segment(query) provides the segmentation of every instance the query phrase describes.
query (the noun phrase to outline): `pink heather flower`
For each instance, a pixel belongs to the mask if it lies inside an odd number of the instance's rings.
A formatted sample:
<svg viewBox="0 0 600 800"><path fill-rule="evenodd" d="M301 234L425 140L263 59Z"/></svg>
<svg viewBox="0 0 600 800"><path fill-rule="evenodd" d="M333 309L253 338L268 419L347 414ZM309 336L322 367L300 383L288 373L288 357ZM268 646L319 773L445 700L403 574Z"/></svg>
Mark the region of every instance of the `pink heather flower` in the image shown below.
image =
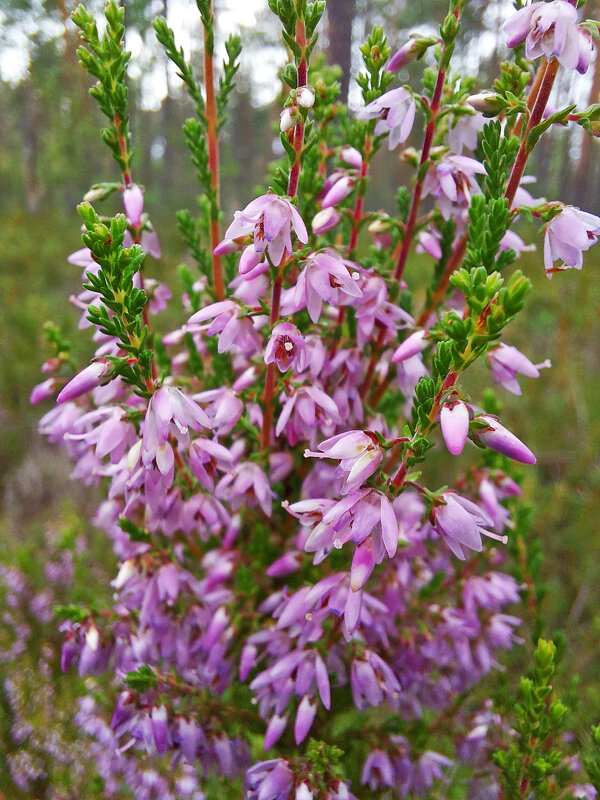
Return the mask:
<svg viewBox="0 0 600 800"><path fill-rule="evenodd" d="M378 119L373 133L378 136L389 132L388 146L391 151L399 144L405 142L410 134L414 122L416 106L413 97L406 89L399 88L387 92L361 109L357 110L356 115L358 119L365 120Z"/></svg>
<svg viewBox="0 0 600 800"><path fill-rule="evenodd" d="M490 350L487 355L488 362L491 368L494 379L512 393L516 395L521 395L521 388L516 378L516 373L533 378L539 377L539 369L551 367L551 362L547 360L539 364L535 365L522 353L515 347L501 343L500 345Z"/></svg>
<svg viewBox="0 0 600 800"><path fill-rule="evenodd" d="M477 112L469 115L461 115L448 130L448 143L452 152L458 154L462 152L463 147L473 151L476 149L478 141L478 135L486 123L486 119L482 113Z"/></svg>
<svg viewBox="0 0 600 800"><path fill-rule="evenodd" d="M566 206L546 225L544 244L544 265L548 277L554 272L571 267L581 270L583 263L583 252L588 250L597 241L600 234L600 217L590 214L572 206ZM561 259L563 264L557 268L553 266L555 259Z"/></svg>
<svg viewBox="0 0 600 800"><path fill-rule="evenodd" d="M214 478L217 473L217 468L224 472L232 463L233 457L229 450L214 441L202 438L198 438L191 442L189 450L189 464L191 470L201 486L209 491L214 490Z"/></svg>
<svg viewBox="0 0 600 800"><path fill-rule="evenodd" d="M213 320L206 328L207 335L219 334L218 353L228 352L234 345L245 351L252 353L258 351L261 347L261 342L251 317L245 314L244 310L237 302L230 300L225 300L208 305L191 316L186 326L188 328Z"/></svg>
<svg viewBox="0 0 600 800"><path fill-rule="evenodd" d="M462 206L470 205L471 194L479 194L481 190L475 178L475 174L485 174L485 168L480 162L473 158L461 155L447 155L440 159L428 173L425 179L423 195L431 194L436 198L443 217L448 220L451 216L456 204Z"/></svg>
<svg viewBox="0 0 600 800"><path fill-rule="evenodd" d="M275 429L275 435L279 436L285 428L288 440L293 447L300 439L305 439L310 442L315 440L318 429L324 427L331 432L331 427L342 422L338 408L333 399L322 390L315 386L302 386L294 391L285 401Z"/></svg>
<svg viewBox="0 0 600 800"><path fill-rule="evenodd" d="M266 249L272 261L276 266L280 264L285 252L292 253L291 232L292 227L301 243L308 242L308 234L303 221L295 206L287 199L271 193L261 196L250 202L243 211L236 212L233 221L225 233L225 239L234 239L252 233L254 237L254 247L257 253L263 253Z"/></svg>
<svg viewBox="0 0 600 800"><path fill-rule="evenodd" d="M245 505L252 508L258 506L262 509L266 516L270 516L272 509L272 499L274 495L271 489L267 476L258 464L250 462L244 462L236 466L234 470L222 478L217 485L216 490L217 497L225 497L235 511Z"/></svg>
<svg viewBox="0 0 600 800"><path fill-rule="evenodd" d="M312 230L315 235L319 235L323 234L337 225L341 218L340 212L333 208L324 208L315 215L311 223Z"/></svg>
<svg viewBox="0 0 600 800"><path fill-rule="evenodd" d="M253 245L248 245L243 251L239 261L238 268L240 275L245 275L252 272L256 267L264 261L264 253L256 251Z"/></svg>
<svg viewBox="0 0 600 800"><path fill-rule="evenodd" d="M299 705L296 716L294 734L296 745L299 745L305 739L309 732L316 714L317 706L308 695L305 695Z"/></svg>
<svg viewBox="0 0 600 800"><path fill-rule="evenodd" d="M64 403L69 402L87 393L100 384L101 380L105 377L110 370L110 364L105 361L95 361L82 370L64 386L57 398L57 403Z"/></svg>
<svg viewBox="0 0 600 800"><path fill-rule="evenodd" d="M423 330L418 330L409 335L398 347L395 351L391 359L392 363L398 363L410 358L426 349L429 343L426 337L427 331Z"/></svg>
<svg viewBox="0 0 600 800"><path fill-rule="evenodd" d="M340 459L336 474L340 476L345 476L344 493L357 489L372 475L376 472L382 460L384 452L375 435L372 431L351 430L325 440L318 445L322 453L305 450L304 457Z"/></svg>
<svg viewBox="0 0 600 800"><path fill-rule="evenodd" d="M248 800L288 800L293 783L294 775L285 759L274 759L267 761L259 762L246 771L244 779L244 786Z"/></svg>
<svg viewBox="0 0 600 800"><path fill-rule="evenodd" d="M189 429L197 431L202 427L211 428L211 422L205 411L175 387L161 386L152 396L149 403L143 428L142 453L142 463L147 466L155 460L160 473L167 476L173 468L174 453L168 440L170 433L179 439L189 438Z"/></svg>
<svg viewBox="0 0 600 800"><path fill-rule="evenodd" d="M482 550L481 534L496 539L504 543L508 540L486 529L493 527L493 521L481 507L464 497L455 493L447 491L442 493L441 498L445 503L436 506L432 512L432 517L434 528L442 537L453 553L461 560L465 560L469 549L478 552Z"/></svg>
<svg viewBox="0 0 600 800"><path fill-rule="evenodd" d="M299 277L295 288L294 301L298 308L306 307L312 322L318 322L322 309L323 301L336 305L347 305L362 296L362 291L357 284L357 280L349 272L347 267L353 263L344 261L327 251L313 256L308 259Z"/></svg>
<svg viewBox="0 0 600 800"><path fill-rule="evenodd" d="M522 252L532 252L536 250L536 246L534 244L526 245L522 238L515 232L511 230L507 230L500 242L500 250L502 251L512 249L519 258Z"/></svg>
<svg viewBox="0 0 600 800"><path fill-rule="evenodd" d="M447 448L452 455L458 455L462 452L468 436L469 428L469 410L465 403L459 401L446 403L442 408L440 416L440 421L443 438Z"/></svg>
<svg viewBox="0 0 600 800"><path fill-rule="evenodd" d="M225 436L232 430L242 415L244 408L244 404L233 389L229 389L225 387L205 391L194 395L194 400L208 404L206 411L211 421L211 425L218 436Z"/></svg>
<svg viewBox="0 0 600 800"><path fill-rule="evenodd" d="M322 209L328 209L336 205L341 202L354 190L355 180L352 176L344 175L337 179L325 194L321 203Z"/></svg>
<svg viewBox="0 0 600 800"><path fill-rule="evenodd" d="M306 348L304 338L296 326L290 323L283 322L275 326L265 349L264 360L266 364L275 363L280 372L284 373L293 366L298 374L306 368Z"/></svg>
<svg viewBox="0 0 600 800"><path fill-rule="evenodd" d="M321 560L334 548L339 549L350 539L360 546L369 536L374 540L376 563L380 563L384 555L384 550L390 558L394 557L400 537L400 531L394 510L387 495L375 489L363 488L352 492L346 497L338 501L326 511L321 521L310 534L305 545L305 551L317 553L317 563Z"/></svg>
<svg viewBox="0 0 600 800"><path fill-rule="evenodd" d="M234 296L246 305L252 307L258 305L260 299L266 296L270 283L268 262L263 261L250 271L239 275L229 283L229 288L234 289Z"/></svg>
<svg viewBox="0 0 600 800"><path fill-rule="evenodd" d="M525 57L532 60L544 54L548 59L556 57L563 66L569 69L576 69L582 74L587 71L591 57L591 43L583 31L577 24L577 15L576 8L565 0L552 0L552 2L536 2L517 11L504 25L504 30L507 35L507 46L512 47L525 42Z"/></svg>
<svg viewBox="0 0 600 800"><path fill-rule="evenodd" d="M423 47L414 39L410 39L403 45L402 45L390 59L386 66L386 70L392 72L396 72L421 55Z"/></svg>
<svg viewBox="0 0 600 800"><path fill-rule="evenodd" d="M427 230L423 230L418 234L417 239L418 239L417 252L426 252L433 258L437 260L441 259L442 255L442 251L439 239L435 234Z"/></svg>
<svg viewBox="0 0 600 800"><path fill-rule="evenodd" d="M143 210L144 201L142 189L136 184L132 184L123 190L123 201L128 221L133 228L138 228L141 222L141 217Z"/></svg>
<svg viewBox="0 0 600 800"><path fill-rule="evenodd" d="M386 699L394 709L401 690L400 684L392 668L376 653L365 647L362 657L352 660L350 682L354 703L358 710L363 710L370 706L374 707L379 705Z"/></svg>
<svg viewBox="0 0 600 800"><path fill-rule="evenodd" d="M358 329L357 334L357 345L362 349L371 336L377 323L386 331L386 339L395 337L398 327L414 324L414 319L396 303L388 300L386 281L381 276L363 271L362 277L359 281L359 287L362 291L362 297L353 302Z"/></svg>
<svg viewBox="0 0 600 800"><path fill-rule="evenodd" d="M57 389L62 383L59 379L52 377L36 385L32 390L30 394L29 400L31 404L37 404L54 396Z"/></svg>
<svg viewBox="0 0 600 800"><path fill-rule="evenodd" d="M361 153L356 148L346 145L341 148L340 155L341 160L350 166L358 170L362 168L363 159Z"/></svg>
<svg viewBox="0 0 600 800"><path fill-rule="evenodd" d="M483 422L488 426L484 429L474 429L473 434L478 440L488 447L519 462L527 464L536 464L536 458L532 451L513 434L508 430L502 426L496 418L488 415L481 415L475 419Z"/></svg>

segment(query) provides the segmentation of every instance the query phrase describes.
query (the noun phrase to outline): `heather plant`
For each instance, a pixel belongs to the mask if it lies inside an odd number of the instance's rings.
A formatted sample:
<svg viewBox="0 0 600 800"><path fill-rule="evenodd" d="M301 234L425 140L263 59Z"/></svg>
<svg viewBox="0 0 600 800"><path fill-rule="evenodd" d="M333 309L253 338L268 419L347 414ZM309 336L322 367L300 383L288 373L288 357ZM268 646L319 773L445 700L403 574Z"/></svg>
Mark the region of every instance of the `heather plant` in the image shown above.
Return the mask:
<svg viewBox="0 0 600 800"><path fill-rule="evenodd" d="M56 328L47 329L54 352L42 369L49 377L32 391L34 403L59 395L39 428L74 459L74 477L105 492L93 522L105 532L120 563L111 604L62 605L62 666L85 676L111 675L116 696L110 725L92 696L83 701L75 722L95 739L92 752L105 797L129 791L137 798L245 797L260 800L394 796L464 798L595 797L598 786L597 728L585 753L551 684L558 645L541 638L515 707L508 683L495 692L489 676L527 635L519 615L531 616L536 640L543 628L538 547L527 538L528 508L520 501L523 474L537 462L534 452L501 420L501 406L492 387L471 398L469 384L472 365L487 364L491 383L519 395L521 377L550 381L549 362L536 363L510 344L510 324L525 306L532 282L513 264L528 246L513 228L519 217L541 225L545 275L583 266L584 255L600 237L600 217L556 200L535 199L529 191L528 160L539 139L555 125L577 125L594 135L600 107L548 109L558 70L588 71L599 29L566 0L532 3L507 15L505 30L512 56L490 88L452 70L464 3L453 0L436 36L414 36L393 55L383 30L375 27L361 49L360 107L348 109L340 100L336 74L315 51L324 1L270 0L290 58L282 71L281 160L273 166L267 189L226 220L221 209L218 145L242 49L238 36L230 36L220 71L215 63L215 18L210 0L196 0L204 31L204 67L189 63L164 19L155 20L156 33L196 109L183 131L202 190L196 213L179 211L176 221L195 265L179 268L183 309L180 327L161 335L152 316L167 307L172 291L147 274L161 247L135 175L127 99L123 8L107 3L103 33L83 5L72 15L83 40L78 59L96 81L91 91L107 121L101 136L115 158L121 177L92 186L79 207L84 247L68 258L83 270L83 292L73 299L97 347L93 360L69 379L70 352ZM394 209L371 211L366 204L372 160L399 157L415 168L411 185L399 187ZM404 65L420 58L424 64L420 86L399 85ZM101 216L100 203L115 193L125 213ZM444 466L444 486L434 482L438 461Z"/></svg>

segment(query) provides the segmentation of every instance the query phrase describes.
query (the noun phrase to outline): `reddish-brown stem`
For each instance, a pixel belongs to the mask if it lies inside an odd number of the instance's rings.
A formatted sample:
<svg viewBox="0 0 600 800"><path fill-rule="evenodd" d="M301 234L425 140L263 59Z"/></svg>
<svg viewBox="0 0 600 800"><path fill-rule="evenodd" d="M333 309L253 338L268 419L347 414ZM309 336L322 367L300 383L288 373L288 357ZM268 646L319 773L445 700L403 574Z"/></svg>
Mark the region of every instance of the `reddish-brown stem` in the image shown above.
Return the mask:
<svg viewBox="0 0 600 800"><path fill-rule="evenodd" d="M120 155L123 163L128 165L129 161L129 157L127 148L127 144L125 140L118 132L121 121L118 115L115 113L113 118L115 127L115 131L119 145ZM129 187L132 183L132 179L131 172L125 167L122 172L125 188Z"/></svg>
<svg viewBox="0 0 600 800"><path fill-rule="evenodd" d="M426 127L422 151L415 185L413 191L409 213L404 232L404 236L398 258L395 274L396 280L401 281L411 247L423 190L424 182L434 137L436 120L439 110L445 82L445 71L440 65L430 107L430 117ZM374 348L360 391L361 398L365 398L369 390L385 338L385 329L380 325L378 335Z"/></svg>
<svg viewBox="0 0 600 800"><path fill-rule="evenodd" d="M552 58L547 64L535 102L513 166L505 194L511 206L521 180L532 148L527 145L530 131L541 122L560 64L556 58Z"/></svg>
<svg viewBox="0 0 600 800"><path fill-rule="evenodd" d="M225 296L225 292L221 257L213 252L221 240L218 215L219 211L219 148L217 128L217 114L214 87L213 52L208 41L208 31L204 29L204 62L206 99L205 106L205 114L207 125L207 139L209 166L211 177L211 187L213 195L211 206L211 221L210 230L212 257L212 269L213 287L215 295L220 302Z"/></svg>
<svg viewBox="0 0 600 800"><path fill-rule="evenodd" d="M535 104L546 68L547 64L547 59L544 57L538 69L532 85L529 91L527 101L527 107L530 112ZM513 135L520 136L522 131L523 121L524 117L520 114L518 121L511 132Z"/></svg>
<svg viewBox="0 0 600 800"><path fill-rule="evenodd" d="M288 196L293 197L297 194L304 137L304 131L305 127L303 121L295 126L294 132L293 143L295 154L295 159L290 171L288 183ZM297 73L298 79L298 87L307 85L307 64L305 52L307 43L306 38L305 24L303 19L298 18L296 21L296 41L302 50L302 56L298 65Z"/></svg>
<svg viewBox="0 0 600 800"><path fill-rule="evenodd" d="M396 267L395 276L399 282L402 278L411 245L418 214L428 162L434 137L436 120L439 109L445 81L445 71L440 66L438 73L432 101L430 107L430 118L426 127L422 151L415 185L401 249Z"/></svg>
<svg viewBox="0 0 600 800"><path fill-rule="evenodd" d="M264 413L261 437L261 446L264 453L268 450L270 443L273 414L273 396L275 391L276 377L276 366L273 362L267 365L263 398ZM289 175L287 192L289 197L293 198L297 195L305 130L304 121L294 127L293 142L295 156ZM296 18L296 41L302 50L302 54L297 69L298 88L306 85L308 68L306 57L306 49L307 45L304 19ZM272 288L270 323L271 328L277 323L280 313L280 303L283 284L283 273L286 262L286 256L281 263Z"/></svg>
<svg viewBox="0 0 600 800"><path fill-rule="evenodd" d="M268 450L270 443L271 431L273 415L273 398L275 386L276 366L273 361L267 365L265 381L265 389L263 397L264 412L261 439L261 446L263 451ZM283 271L284 261L280 266L278 274L273 285L270 318L270 327L272 328L279 318L280 308L281 293L283 282Z"/></svg>
<svg viewBox="0 0 600 800"><path fill-rule="evenodd" d="M434 400L432 408L428 416L429 421L427 425L421 432L424 436L428 433L434 425L437 417L441 409L441 401L443 396L455 385L459 375L459 372L452 370L445 378L439 391ZM391 485L398 489L402 486L408 472L406 463L411 451L407 451L396 474L392 480Z"/></svg>
<svg viewBox="0 0 600 800"><path fill-rule="evenodd" d="M465 253L467 242L466 233L457 241L445 267L443 274L438 284L431 297L429 304L423 309L418 318L416 323L418 327L422 327L426 324L429 317L438 307L445 298L451 276L458 267Z"/></svg>
<svg viewBox="0 0 600 800"><path fill-rule="evenodd" d="M352 260L357 246L361 219L362 219L364 199L366 188L364 184L368 171L370 159L372 152L372 144L371 137L367 136L365 140L363 161L362 162L359 183L359 189L352 217L352 227L350 239L348 257ZM338 335L345 318L346 307L342 306L339 310L334 335L334 340L330 352L330 359L335 356L339 342Z"/></svg>

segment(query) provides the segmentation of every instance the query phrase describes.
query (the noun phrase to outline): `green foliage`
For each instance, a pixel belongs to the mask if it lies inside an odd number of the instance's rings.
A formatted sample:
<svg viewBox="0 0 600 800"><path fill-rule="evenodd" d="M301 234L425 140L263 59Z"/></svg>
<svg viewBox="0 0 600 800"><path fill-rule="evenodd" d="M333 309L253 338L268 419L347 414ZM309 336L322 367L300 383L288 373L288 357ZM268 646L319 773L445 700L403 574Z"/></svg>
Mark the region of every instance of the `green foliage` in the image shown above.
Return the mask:
<svg viewBox="0 0 600 800"><path fill-rule="evenodd" d="M102 131L102 138L109 147L125 178L126 183L129 183L131 154L131 137L127 107L127 99L128 91L124 83L126 70L131 53L124 49L124 9L112 0L105 5L106 31L100 39L94 17L83 5L79 5L71 18L80 30L82 38L89 47L80 46L77 51L80 62L89 74L98 79L95 87L90 90L90 94L97 100L101 110L109 120L109 126Z"/></svg>
<svg viewBox="0 0 600 800"><path fill-rule="evenodd" d="M200 87L196 81L191 67L187 62L182 48L177 48L173 31L168 26L165 17L157 17L153 23L157 38L160 43L164 48L167 56L174 64L177 68L177 75L185 84L188 93L195 105L198 117L203 118L205 109L203 96Z"/></svg>
<svg viewBox="0 0 600 800"><path fill-rule="evenodd" d="M83 287L99 294L103 301L102 305L89 307L88 319L107 336L115 336L120 342L120 346L129 356L111 358L113 376L119 375L143 394L147 392L147 382L152 380L152 351L147 347L148 329L142 316L147 300L146 293L133 285L134 275L140 270L145 256L139 244L125 249L123 243L128 221L123 214L118 214L107 225L100 221L99 216L89 203L82 203L77 207L87 229L82 238L84 245L89 248L100 268L97 274L87 273L87 282Z"/></svg>
<svg viewBox="0 0 600 800"><path fill-rule="evenodd" d="M515 706L513 727L517 735L506 747L495 752L494 759L500 770L500 776L507 800L519 800L532 795L541 800L557 796L557 790L564 789L572 778L571 768L565 763L560 738L566 727L568 708L554 696L551 680L555 671L556 649L554 642L539 639L534 655L535 666L530 677L521 678L519 689L519 701Z"/></svg>
<svg viewBox="0 0 600 800"><path fill-rule="evenodd" d="M219 81L219 88L216 96L216 100L218 117L218 129L222 128L225 123L228 101L231 93L235 86L235 76L239 68L238 59L242 51L241 37L237 35L230 35L225 43L225 47L228 59L223 61L223 74Z"/></svg>
<svg viewBox="0 0 600 800"><path fill-rule="evenodd" d="M141 693L147 691L156 687L158 682L155 672L147 665L142 665L137 670L128 672L124 680L125 684L131 689Z"/></svg>
<svg viewBox="0 0 600 800"><path fill-rule="evenodd" d="M360 72L356 78L357 83L361 89L365 104L369 103L383 94L394 80L393 74L385 70L385 65L391 54L391 49L387 44L387 38L381 26L374 26L366 41L360 48L366 72Z"/></svg>

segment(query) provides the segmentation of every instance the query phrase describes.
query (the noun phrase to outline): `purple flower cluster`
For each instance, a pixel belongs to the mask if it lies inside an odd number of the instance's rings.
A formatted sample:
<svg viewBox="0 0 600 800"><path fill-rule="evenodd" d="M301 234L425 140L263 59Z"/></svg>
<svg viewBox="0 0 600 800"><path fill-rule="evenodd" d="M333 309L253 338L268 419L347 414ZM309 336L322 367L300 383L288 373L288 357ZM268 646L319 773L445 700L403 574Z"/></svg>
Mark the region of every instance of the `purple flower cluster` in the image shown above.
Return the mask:
<svg viewBox="0 0 600 800"><path fill-rule="evenodd" d="M414 124L417 102L405 87L383 92L357 112L352 145L327 144L326 122L314 192L305 207L297 189L305 114L319 103L317 91L303 85L281 120L283 141L294 151L287 196L270 190L237 212L219 244L217 215L213 217L213 269L226 257L231 281L224 292L199 279L184 298L185 320L163 338L159 357L150 349L148 308L138 312L143 328L127 322L124 339L105 331L129 300L114 289L114 301L88 288L75 302L86 315L101 315L92 362L65 384L59 359L31 396L34 403L58 393L57 404L40 422L40 432L65 449L74 463L73 476L105 491L93 521L107 536L120 563L111 607L70 614L63 624L62 667L76 666L81 677L113 673L118 697L109 727L89 699L81 704L78 723L97 740L99 771L112 791L117 775L132 784L135 759L169 763L172 781L153 768L144 771L136 798L203 797L199 774L244 780L246 797L261 800L353 799L349 781L333 762L313 768L334 739L339 713L362 744L355 778L374 792L393 789L403 797L423 796L459 762L470 763L486 750L493 714L476 723L455 701L500 665L500 654L519 642L520 619L510 611L522 588L504 564L513 501L521 492L510 476L510 460L533 465L537 457L519 438L467 396L462 374L475 358L486 356L494 379L516 395L521 391L515 375L538 377L543 366L496 339L520 299L493 269L503 250L528 248L511 230L501 230L488 267L464 271L462 286L484 277L474 290L437 297L452 277L450 270L429 293L421 315L413 317L403 272L412 242L447 268L457 269L474 232L470 211L487 203L489 166L461 152L475 149L484 119L470 107L440 110L446 73L440 60L437 88L420 102L427 116L424 151L407 219L362 211L371 153L388 137L389 150L406 141ZM522 8L506 26L512 45L525 41L527 57L555 56L574 69L586 61L586 39L568 3L558 0ZM570 207L548 206L544 260L548 272L556 259L580 269L583 253L600 237L600 219ZM430 490L415 467L440 439L457 459L468 446L488 450L486 463L451 481L454 487ZM157 256L157 241L143 208L142 188L130 183L122 191L127 220L126 250L134 242ZM151 312L165 307L169 291L138 272L133 282L135 299L145 290ZM462 747L435 743L435 720L460 721ZM71 257L89 277L106 275L92 244ZM358 237L365 220L377 243L363 258ZM412 56L411 47L393 58L386 75ZM448 146L437 146L437 133L448 134ZM437 41L418 40L419 53ZM536 203L521 189L523 206ZM422 197L435 207L418 210Z"/></svg>

